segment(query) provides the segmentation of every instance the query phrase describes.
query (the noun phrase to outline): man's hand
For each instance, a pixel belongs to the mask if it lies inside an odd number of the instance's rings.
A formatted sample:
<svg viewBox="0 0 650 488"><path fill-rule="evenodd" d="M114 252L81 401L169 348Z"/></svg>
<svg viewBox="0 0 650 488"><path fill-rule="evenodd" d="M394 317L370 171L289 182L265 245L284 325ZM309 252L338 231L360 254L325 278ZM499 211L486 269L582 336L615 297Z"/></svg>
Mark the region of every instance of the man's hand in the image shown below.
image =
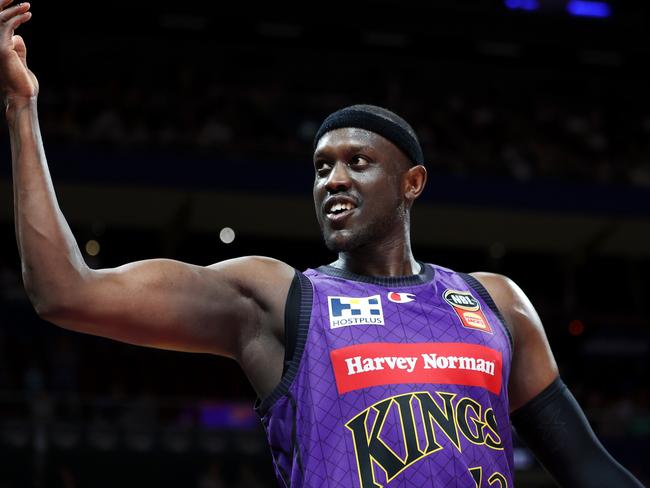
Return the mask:
<svg viewBox="0 0 650 488"><path fill-rule="evenodd" d="M22 3L9 7L13 0L0 0L0 88L6 104L11 100L21 98L30 99L38 95L38 82L34 74L28 69L26 59L26 46L21 36L14 34L16 28L31 18L30 3Z"/></svg>

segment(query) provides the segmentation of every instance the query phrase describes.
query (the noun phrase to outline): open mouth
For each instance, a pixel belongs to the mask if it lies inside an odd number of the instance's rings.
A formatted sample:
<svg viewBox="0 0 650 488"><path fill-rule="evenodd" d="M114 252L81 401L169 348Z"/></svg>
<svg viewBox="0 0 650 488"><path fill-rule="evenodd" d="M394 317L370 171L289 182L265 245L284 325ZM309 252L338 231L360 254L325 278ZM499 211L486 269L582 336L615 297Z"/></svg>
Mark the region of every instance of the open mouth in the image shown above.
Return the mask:
<svg viewBox="0 0 650 488"><path fill-rule="evenodd" d="M352 203L348 202L346 203L336 203L331 207L327 213L327 215L341 215L341 214L353 209L356 208Z"/></svg>
<svg viewBox="0 0 650 488"><path fill-rule="evenodd" d="M327 212L326 214L328 218L332 219L336 219L341 218L352 212L356 207L352 202L339 202L333 204Z"/></svg>

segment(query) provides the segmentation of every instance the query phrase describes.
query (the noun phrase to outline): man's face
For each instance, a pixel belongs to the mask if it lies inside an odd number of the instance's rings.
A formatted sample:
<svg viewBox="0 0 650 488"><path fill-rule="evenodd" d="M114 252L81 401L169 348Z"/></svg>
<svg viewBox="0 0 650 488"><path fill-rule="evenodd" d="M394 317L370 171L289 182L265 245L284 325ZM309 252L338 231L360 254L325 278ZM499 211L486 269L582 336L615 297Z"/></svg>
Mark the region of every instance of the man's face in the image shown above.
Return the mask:
<svg viewBox="0 0 650 488"><path fill-rule="evenodd" d="M316 214L327 247L334 252L347 251L397 235L403 236L404 202L401 180L410 165L404 154L392 143L383 137L367 130L352 128L343 128L328 132L319 140L314 153L315 178L313 192Z"/></svg>

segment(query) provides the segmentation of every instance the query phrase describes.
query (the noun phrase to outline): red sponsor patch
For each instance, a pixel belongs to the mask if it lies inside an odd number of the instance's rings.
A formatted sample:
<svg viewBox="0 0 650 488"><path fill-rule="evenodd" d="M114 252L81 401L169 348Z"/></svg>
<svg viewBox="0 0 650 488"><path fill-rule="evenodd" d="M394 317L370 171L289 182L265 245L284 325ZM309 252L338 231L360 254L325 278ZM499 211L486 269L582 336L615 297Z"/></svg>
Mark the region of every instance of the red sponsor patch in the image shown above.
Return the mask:
<svg viewBox="0 0 650 488"><path fill-rule="evenodd" d="M461 311L457 310L457 314L458 313L463 323L464 327L477 329L489 332L491 331L490 327L484 315L480 310L476 312Z"/></svg>
<svg viewBox="0 0 650 488"><path fill-rule="evenodd" d="M388 343L367 343L345 347L331 351L330 355L339 394L367 387L390 384L420 383L439 384L452 384L482 387L498 395L501 388L502 353L482 345L459 343L418 343L410 344Z"/></svg>

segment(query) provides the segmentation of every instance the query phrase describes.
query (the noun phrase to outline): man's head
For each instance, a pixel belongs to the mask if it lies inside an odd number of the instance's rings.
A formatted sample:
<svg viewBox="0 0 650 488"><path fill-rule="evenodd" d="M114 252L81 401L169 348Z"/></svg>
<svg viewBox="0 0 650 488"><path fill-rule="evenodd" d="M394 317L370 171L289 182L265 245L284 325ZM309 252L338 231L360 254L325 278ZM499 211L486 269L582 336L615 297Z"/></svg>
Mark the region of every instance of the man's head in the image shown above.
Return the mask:
<svg viewBox="0 0 650 488"><path fill-rule="evenodd" d="M364 129L380 135L392 142L408 157L413 165L423 165L424 161L422 150L414 130L405 120L393 112L379 106L359 104L346 107L332 113L323 121L314 138L314 151L319 140L327 132L340 128L355 128Z"/></svg>
<svg viewBox="0 0 650 488"><path fill-rule="evenodd" d="M421 193L426 181L426 169L422 166L423 155L415 133L409 124L391 111L371 105L354 105L335 112L327 117L317 132L314 142L314 163L316 172L313 192L317 216L327 247L335 251L348 251L373 243L379 243L387 239L400 239L408 235L409 212L413 202Z"/></svg>

